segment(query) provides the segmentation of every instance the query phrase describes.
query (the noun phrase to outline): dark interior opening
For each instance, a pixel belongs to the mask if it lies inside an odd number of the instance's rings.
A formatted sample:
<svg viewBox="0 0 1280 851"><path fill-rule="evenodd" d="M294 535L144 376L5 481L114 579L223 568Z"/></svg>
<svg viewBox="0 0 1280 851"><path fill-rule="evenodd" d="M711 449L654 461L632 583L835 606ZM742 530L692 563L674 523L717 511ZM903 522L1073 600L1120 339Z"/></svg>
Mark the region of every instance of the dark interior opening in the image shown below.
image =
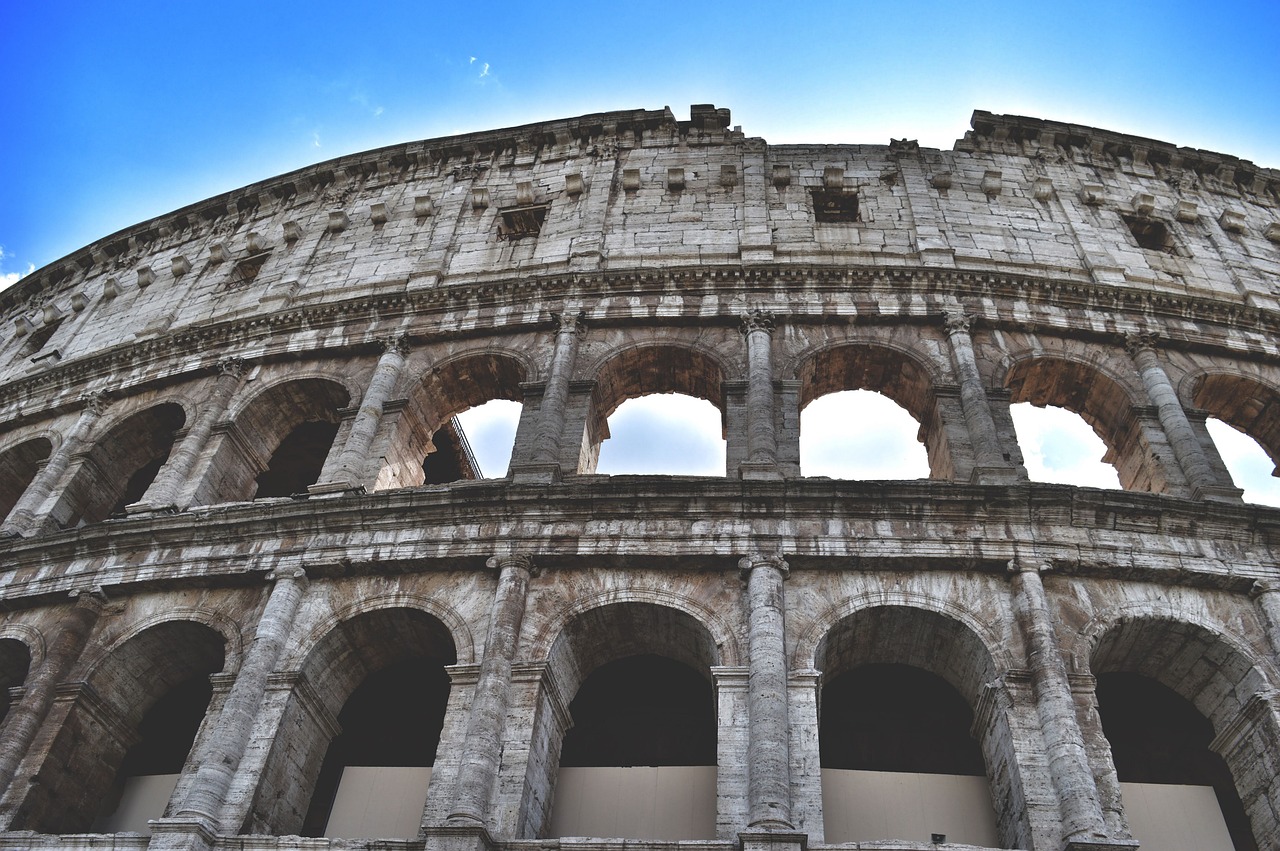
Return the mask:
<svg viewBox="0 0 1280 851"><path fill-rule="evenodd" d="M561 767L675 766L711 766L716 764L716 727L714 697L711 683L691 667L665 657L647 654L628 657L604 664L588 676L569 707L574 723L562 742Z"/></svg>
<svg viewBox="0 0 1280 851"><path fill-rule="evenodd" d="M837 769L980 776L986 774L979 744L971 737L972 711L960 694L940 676L903 664L870 664L839 674L823 687L819 735L821 767Z"/></svg>
<svg viewBox="0 0 1280 851"><path fill-rule="evenodd" d="M338 430L338 424L322 421L303 422L286 436L270 459L267 469L257 477L257 489L254 498L283 497L306 491L307 487L317 482L328 454Z"/></svg>
<svg viewBox="0 0 1280 851"><path fill-rule="evenodd" d="M481 477L477 463L455 416L444 424L432 435L432 443L436 450L427 455L422 464L424 473L424 484L444 484L462 480L473 480Z"/></svg>
<svg viewBox="0 0 1280 851"><path fill-rule="evenodd" d="M30 653L23 643L14 639L0 639L0 722L4 719L10 708L10 700L9 689L23 685L30 668Z"/></svg>
<svg viewBox="0 0 1280 851"><path fill-rule="evenodd" d="M127 506L141 501L168 458L169 453L167 450L163 455L153 459L145 464L132 474L126 484L125 492L113 507L109 514L114 515L122 514Z"/></svg>
<svg viewBox="0 0 1280 851"><path fill-rule="evenodd" d="M848 193L841 191L815 189L811 191L814 206L815 220L820 223L854 223L859 221L858 198L857 193Z"/></svg>
<svg viewBox="0 0 1280 851"><path fill-rule="evenodd" d="M0 456L0 520L7 518L39 471L41 465L51 455L52 445L46 438L37 438L23 443Z"/></svg>
<svg viewBox="0 0 1280 851"><path fill-rule="evenodd" d="M1214 737L1213 725L1186 699L1162 684L1141 675L1128 673L1102 673L1097 676L1097 699L1104 732L1110 744L1118 778L1121 782L1213 786L1236 851L1255 851L1258 847L1226 762L1208 746Z"/></svg>
<svg viewBox="0 0 1280 851"><path fill-rule="evenodd" d="M338 718L343 732L331 741L321 768L302 831L303 836L319 837L324 835L345 766L430 767L434 763L450 689L450 681L439 659L412 656L369 675L346 702Z"/></svg>
<svg viewBox="0 0 1280 851"><path fill-rule="evenodd" d="M1168 228L1163 222L1134 216L1122 216L1123 220L1139 246L1143 249L1171 254L1175 254L1174 243Z"/></svg>
<svg viewBox="0 0 1280 851"><path fill-rule="evenodd" d="M21 350L22 356L30 356L36 354L42 350L56 332L66 317L60 317L54 321L43 325L29 335Z"/></svg>

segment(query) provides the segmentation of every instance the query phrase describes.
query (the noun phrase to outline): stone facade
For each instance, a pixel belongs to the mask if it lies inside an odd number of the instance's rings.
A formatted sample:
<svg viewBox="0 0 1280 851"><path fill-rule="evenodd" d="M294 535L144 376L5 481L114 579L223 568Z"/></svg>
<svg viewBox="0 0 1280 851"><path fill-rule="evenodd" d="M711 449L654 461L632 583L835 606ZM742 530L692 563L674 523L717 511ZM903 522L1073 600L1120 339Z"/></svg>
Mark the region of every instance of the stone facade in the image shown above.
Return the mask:
<svg viewBox="0 0 1280 851"><path fill-rule="evenodd" d="M331 161L208 200L99 240L1 294L0 483L4 520L0 668L11 700L0 733L0 848L64 848L620 848L622 842L549 837L557 767L575 693L594 669L637 653L672 658L715 683L717 838L689 844L710 851L824 845L818 719L823 683L869 663L905 664L939 675L969 706L1005 849L1135 848L1095 695L1095 676L1128 671L1163 683L1208 720L1259 849L1280 849L1280 512L1243 503L1204 427L1208 415L1240 427L1280 459L1280 174L1231 157L1061 123L980 113L952 152L890 145L769 145L730 126L729 110L695 105L687 122L665 110L617 112L392 147ZM299 840L313 786L347 698L371 674L415 656L431 659L451 680L418 840ZM922 481L844 482L799 475L799 411L817 396L849 388L883 392L918 419L932 474ZM709 399L723 414L728 466L722 479L594 475L608 415L627 399L664 391ZM149 710L183 683L210 680L213 691L166 811L147 835L88 835ZM1008 408L1024 400L1078 411L1104 439L1125 490L1105 491L1028 482ZM425 486L422 465L457 412L495 398L524 403L507 476Z"/></svg>

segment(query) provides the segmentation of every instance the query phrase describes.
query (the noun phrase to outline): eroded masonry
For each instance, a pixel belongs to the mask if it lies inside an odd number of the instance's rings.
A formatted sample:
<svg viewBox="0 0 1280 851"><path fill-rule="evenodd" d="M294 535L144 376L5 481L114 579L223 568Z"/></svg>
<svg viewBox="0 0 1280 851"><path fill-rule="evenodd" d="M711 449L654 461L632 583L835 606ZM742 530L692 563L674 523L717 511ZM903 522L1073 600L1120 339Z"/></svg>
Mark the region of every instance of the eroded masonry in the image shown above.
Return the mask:
<svg viewBox="0 0 1280 851"><path fill-rule="evenodd" d="M667 849L802 851L805 847L1087 849L1280 849L1280 511L1244 503L1204 425L1216 416L1280 454L1280 173L1235 158L1089 128L980 112L951 152L891 140L888 145L770 145L731 126L729 110L696 104L685 121L666 110L617 112L395 146L320 164L193 205L102 239L0 293L0 517L4 517L0 585L0 848L428 850ZM916 419L931 475L919 481L842 481L801 474L800 410L823 395L857 388L885 394ZM610 416L626 400L662 392L696 396L719 409L727 454L723 477L596 475ZM1123 491L1029 482L1009 408L1022 401L1076 411L1104 441ZM478 470L456 415L495 398L522 404L508 470Z"/></svg>

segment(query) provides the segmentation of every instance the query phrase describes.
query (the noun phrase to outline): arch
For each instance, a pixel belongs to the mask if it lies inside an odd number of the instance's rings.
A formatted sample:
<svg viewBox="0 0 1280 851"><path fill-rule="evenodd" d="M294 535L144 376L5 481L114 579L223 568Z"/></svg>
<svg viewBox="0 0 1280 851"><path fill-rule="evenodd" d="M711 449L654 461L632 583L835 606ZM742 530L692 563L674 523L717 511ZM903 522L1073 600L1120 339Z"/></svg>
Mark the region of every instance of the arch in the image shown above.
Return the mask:
<svg viewBox="0 0 1280 851"><path fill-rule="evenodd" d="M179 402L169 400L103 423L96 429L90 448L71 481L60 496L49 517L64 529L101 521L124 510L125 505L140 501L168 457L173 445L176 433L187 422L187 413Z"/></svg>
<svg viewBox="0 0 1280 851"><path fill-rule="evenodd" d="M801 382L799 405L801 412L811 402L827 394L849 390L866 390L882 394L907 411L919 425L917 438L924 446L929 460L930 478L951 480L956 474L944 418L936 390L943 382L938 367L916 351L892 342L834 341L805 354L796 367L793 375Z"/></svg>
<svg viewBox="0 0 1280 851"><path fill-rule="evenodd" d="M409 663L423 668L442 682L430 705L423 710L433 729L426 731L438 738L450 687L443 667L454 663L458 655L450 629L443 621L419 607L396 606L390 594L373 606L354 605L346 609L350 617L331 619L332 627L307 649L296 672L296 683L282 710L278 729L290 731L287 736L276 735L265 763L244 829L247 833L289 834L322 832L345 765L340 736L357 735L360 731L350 725L344 730L340 722L354 694L381 673ZM427 750L434 751L435 743L428 743Z"/></svg>
<svg viewBox="0 0 1280 851"><path fill-rule="evenodd" d="M431 481L440 482L476 478L476 466L470 458L466 440L456 419L457 414L493 400L524 401L523 385L533 373L526 356L505 349L487 348L482 350L461 352L435 363L417 382L408 394L408 403L380 452L375 453L378 467L374 489L415 486Z"/></svg>
<svg viewBox="0 0 1280 851"><path fill-rule="evenodd" d="M1192 407L1197 408L1225 422L1253 438L1267 453L1275 467L1280 469L1280 389L1270 382L1233 372L1207 370L1185 377L1179 384L1179 394Z"/></svg>
<svg viewBox="0 0 1280 851"><path fill-rule="evenodd" d="M1280 777L1256 770L1257 755L1274 749L1280 739L1280 719L1274 707L1274 670L1243 642L1204 619L1166 606L1139 607L1137 603L1108 610L1094 617L1077 636L1074 653L1088 652L1088 670L1092 675L1126 674L1158 684L1189 704L1210 725L1215 736L1207 745L1224 759L1235 792L1256 838L1275 837L1280 826L1276 816L1280 795ZM1080 664L1079 654L1072 662Z"/></svg>
<svg viewBox="0 0 1280 851"><path fill-rule="evenodd" d="M992 624L950 600L904 590L878 589L853 596L830 607L812 620L809 626L798 637L792 654L791 665L793 669L821 669L818 663L827 636L836 624L862 611L875 608L896 607L922 610L957 622L981 642L982 654L991 660L991 675L993 679L1014 667L1008 637L995 631Z"/></svg>
<svg viewBox="0 0 1280 851"><path fill-rule="evenodd" d="M549 660L554 645L565 632L567 624L587 611L613 605L627 603L640 603L679 610L700 622L711 636L719 658L718 665L731 666L744 664L733 629L729 623L720 613L690 597L666 590L633 588L612 588L589 596L579 598L559 610L543 624L531 641L525 655L532 660Z"/></svg>
<svg viewBox="0 0 1280 851"><path fill-rule="evenodd" d="M305 375L274 382L246 400L231 416L233 434L223 434L215 443L213 459L193 501L197 504L239 501L265 496L287 495L314 483L319 477L339 427L341 410L349 405L353 397L349 387L331 376Z"/></svg>
<svg viewBox="0 0 1280 851"><path fill-rule="evenodd" d="M0 521L8 516L33 480L44 462L50 457L54 449L54 444L48 437L34 436L0 452Z"/></svg>
<svg viewBox="0 0 1280 851"><path fill-rule="evenodd" d="M0 639L11 639L19 641L25 646L30 657L30 662L32 669L43 664L46 652L46 643L42 634L39 630L26 624L10 622L0 627Z"/></svg>
<svg viewBox="0 0 1280 851"><path fill-rule="evenodd" d="M216 673L233 675L238 671L243 653L243 638L240 625L230 617L218 611L200 607L177 606L135 621L106 644L100 645L85 653L81 665L85 673L85 680L92 680L100 666L120 648L144 633L170 622L189 622L206 627L219 636L223 643L224 664Z"/></svg>
<svg viewBox="0 0 1280 851"><path fill-rule="evenodd" d="M1012 360L1004 376L1005 385L1011 393L1011 403L1028 402L1036 406L1054 405L1079 414L1106 444L1107 452L1102 460L1115 466L1123 489L1164 493L1171 487L1166 473L1147 438L1134 408L1145 404L1126 383L1095 362L1058 353L1050 354L1040 353Z"/></svg>
<svg viewBox="0 0 1280 851"><path fill-rule="evenodd" d="M400 591L369 596L338 609L309 630L306 637L282 659L279 666L281 670L301 670L320 642L343 623L361 615L386 609L418 609L440 621L448 630L458 664L477 664L480 660L476 655L474 638L465 618L455 609L437 599L409 592Z"/></svg>
<svg viewBox="0 0 1280 851"><path fill-rule="evenodd" d="M592 366L591 377L595 380L583 440L584 451L580 459L578 473L589 473L595 470L601 443L609 437L608 418L627 400L655 394L680 394L708 401L720 411L722 430L725 426L725 405L723 390L726 368L718 353L697 344L653 342L646 341L619 349Z"/></svg>
<svg viewBox="0 0 1280 851"><path fill-rule="evenodd" d="M200 622L180 618L169 618L139 630L113 645L109 652L97 660L61 724L40 768L41 783L32 785L13 820L16 827L48 833L86 832L115 809L125 781L130 757L148 744L146 725L150 711L173 693L197 689L194 715L180 719L182 728L164 755L169 773L177 773L184 762L207 707L212 687L207 677L223 669L226 659L224 635Z"/></svg>

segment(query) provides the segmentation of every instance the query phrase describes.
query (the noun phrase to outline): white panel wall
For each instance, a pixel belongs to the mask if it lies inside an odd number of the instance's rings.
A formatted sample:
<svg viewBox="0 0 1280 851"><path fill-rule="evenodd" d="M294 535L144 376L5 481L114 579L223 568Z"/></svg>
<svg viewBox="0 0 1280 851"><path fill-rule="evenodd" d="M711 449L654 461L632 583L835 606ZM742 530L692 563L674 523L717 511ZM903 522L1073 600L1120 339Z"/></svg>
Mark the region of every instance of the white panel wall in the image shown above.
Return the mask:
<svg viewBox="0 0 1280 851"><path fill-rule="evenodd" d="M416 838L419 833L432 769L417 767L346 767L343 772L325 833L328 838Z"/></svg>
<svg viewBox="0 0 1280 851"><path fill-rule="evenodd" d="M1143 847L1163 851L1233 851L1234 847L1212 787L1168 785L1122 782L1120 786L1125 815L1133 836Z"/></svg>
<svg viewBox="0 0 1280 851"><path fill-rule="evenodd" d="M716 800L716 768L712 766L682 767L619 767L563 768L559 770L551 819L551 837L573 836L662 840L710 840L715 838Z"/></svg>
<svg viewBox="0 0 1280 851"><path fill-rule="evenodd" d="M987 779L983 777L822 769L825 841L833 843L896 839L928 843L933 833L945 834L948 842L999 848L995 817Z"/></svg>
<svg viewBox="0 0 1280 851"><path fill-rule="evenodd" d="M178 774L133 777L126 779L119 804L112 814L101 819L95 824L94 831L106 833L129 832L151 835L148 821L162 817L179 778Z"/></svg>

